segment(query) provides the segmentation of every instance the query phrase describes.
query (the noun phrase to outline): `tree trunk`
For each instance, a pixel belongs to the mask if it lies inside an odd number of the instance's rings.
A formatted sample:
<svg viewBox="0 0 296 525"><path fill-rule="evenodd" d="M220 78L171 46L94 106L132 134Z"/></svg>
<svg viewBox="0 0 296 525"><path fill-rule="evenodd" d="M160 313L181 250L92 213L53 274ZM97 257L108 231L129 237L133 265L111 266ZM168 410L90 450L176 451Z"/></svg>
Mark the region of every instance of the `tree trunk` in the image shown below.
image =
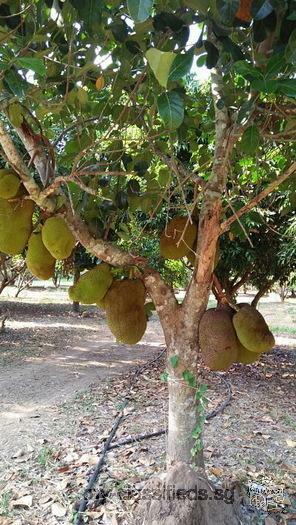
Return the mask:
<svg viewBox="0 0 296 525"><path fill-rule="evenodd" d="M200 418L202 408L201 401L197 401L196 393L199 387L198 382L193 386L189 386L184 378L187 377L189 381L196 376L196 367L198 356L198 347L197 336L189 341L186 337L182 341L182 333L177 330L179 335L176 341L172 336L171 344L168 350L168 367L169 414L167 444L167 468L166 475L154 478L149 481L143 492L140 504L134 517L133 525L241 525L245 523L242 518L238 493L236 489L220 490L208 481L204 466L202 443L202 433L196 430L203 427ZM174 356L179 356L178 365L173 368L172 364ZM182 362L185 354L187 362Z"/></svg>
<svg viewBox="0 0 296 525"><path fill-rule="evenodd" d="M80 270L79 266L74 266L74 271L73 282L74 286L78 281L80 277ZM79 313L80 307L80 303L76 301L73 301L72 306L72 308L73 312L78 313Z"/></svg>
<svg viewBox="0 0 296 525"><path fill-rule="evenodd" d="M198 405L196 398L197 380L196 376L197 370L198 351L197 330L195 340L189 341L179 331L178 338L168 350L168 362L167 366L169 373L168 383L169 401L168 430L167 455L167 467L169 468L178 462L203 467L203 457L202 450L194 455L192 453L195 443L193 435L196 430L199 418ZM176 367L171 366L175 356L178 356L178 363Z"/></svg>
<svg viewBox="0 0 296 525"><path fill-rule="evenodd" d="M274 283L276 281L272 280L267 282L266 282L258 291L251 303L252 306L256 308L258 304L260 299L268 292Z"/></svg>

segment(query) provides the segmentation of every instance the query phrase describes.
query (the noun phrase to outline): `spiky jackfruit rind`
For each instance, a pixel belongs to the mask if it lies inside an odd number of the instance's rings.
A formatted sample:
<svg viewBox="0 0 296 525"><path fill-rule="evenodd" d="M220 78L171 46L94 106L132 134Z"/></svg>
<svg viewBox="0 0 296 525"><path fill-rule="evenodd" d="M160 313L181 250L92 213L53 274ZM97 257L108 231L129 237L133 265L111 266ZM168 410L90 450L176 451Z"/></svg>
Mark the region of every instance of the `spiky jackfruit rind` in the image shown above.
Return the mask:
<svg viewBox="0 0 296 525"><path fill-rule="evenodd" d="M76 284L69 288L68 294L71 301L78 302L85 304L98 304L104 297L112 283L113 279L110 266L104 263L101 263L94 268L89 270L80 277Z"/></svg>
<svg viewBox="0 0 296 525"><path fill-rule="evenodd" d="M170 259L179 259L190 254L195 242L197 235L197 227L196 223L190 223L187 217L174 217L167 225L160 238L160 253L163 258ZM182 236L182 239L179 245L177 245Z"/></svg>
<svg viewBox="0 0 296 525"><path fill-rule="evenodd" d="M50 279L54 274L55 264L56 260L52 256L43 244L41 232L34 232L30 236L28 244L28 248L26 256L26 263L27 267L31 274L40 279L45 280Z"/></svg>
<svg viewBox="0 0 296 525"><path fill-rule="evenodd" d="M205 363L210 369L215 371L228 369L237 359L237 339L235 331L232 324L231 314L226 309L210 309L205 312L200 322L199 331L199 342L202 356Z"/></svg>
<svg viewBox="0 0 296 525"><path fill-rule="evenodd" d="M44 244L47 249L55 259L60 260L67 259L71 254L74 248L75 244L75 239L72 233L69 229L66 223L63 218L59 217L49 217L45 222L42 229L42 240Z"/></svg>
<svg viewBox="0 0 296 525"><path fill-rule="evenodd" d="M238 338L242 345L248 350L252 352L259 353L266 352L272 349L275 343L274 337L270 331L266 322L260 312L250 305L243 305L233 318L233 324Z"/></svg>
<svg viewBox="0 0 296 525"><path fill-rule="evenodd" d="M5 199L11 199L17 196L20 186L21 182L19 178L16 173L12 170L8 169L0 169L0 198Z"/></svg>
<svg viewBox="0 0 296 525"><path fill-rule="evenodd" d="M34 203L30 200L20 200L16 202L10 202L0 198L0 251L11 256L21 254L25 248L32 231L32 219L34 208Z"/></svg>
<svg viewBox="0 0 296 525"><path fill-rule="evenodd" d="M147 325L147 319L145 309L145 297L146 293L145 288L141 280L137 279L127 279L120 281L114 281L106 294L104 298L104 304L106 312L108 326L118 342L126 344L135 344L141 340L145 332Z"/></svg>

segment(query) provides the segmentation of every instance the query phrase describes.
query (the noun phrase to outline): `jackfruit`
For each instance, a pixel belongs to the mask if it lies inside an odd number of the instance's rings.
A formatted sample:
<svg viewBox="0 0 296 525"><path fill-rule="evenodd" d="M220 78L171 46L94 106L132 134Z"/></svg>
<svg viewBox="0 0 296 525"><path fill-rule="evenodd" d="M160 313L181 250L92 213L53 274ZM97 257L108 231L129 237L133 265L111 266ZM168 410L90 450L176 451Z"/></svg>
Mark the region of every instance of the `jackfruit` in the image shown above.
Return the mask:
<svg viewBox="0 0 296 525"><path fill-rule="evenodd" d="M54 258L59 260L66 259L70 256L75 245L75 239L72 233L69 229L63 218L59 217L51 217L45 221L44 225L42 229L42 240L45 246Z"/></svg>
<svg viewBox="0 0 296 525"><path fill-rule="evenodd" d="M52 277L54 273L55 265L56 260L52 256L43 244L41 232L31 234L28 244L28 248L26 256L26 261L27 267L31 274L35 276L40 279L46 280Z"/></svg>
<svg viewBox="0 0 296 525"><path fill-rule="evenodd" d="M275 342L274 338L260 312L250 305L243 305L233 318L233 323L238 339L245 348L251 352L260 353L268 351L274 346Z"/></svg>
<svg viewBox="0 0 296 525"><path fill-rule="evenodd" d="M112 282L113 278L111 273L110 266L104 263L101 263L94 268L88 271L81 276L75 285L71 286L68 292L70 300L84 304L90 304L99 303L104 297Z"/></svg>
<svg viewBox="0 0 296 525"><path fill-rule="evenodd" d="M260 359L261 353L258 353L252 352L246 349L238 340L238 345L237 362L243 364L251 364Z"/></svg>
<svg viewBox="0 0 296 525"><path fill-rule="evenodd" d="M32 217L34 209L34 203L30 200L22 200L15 202L10 202L6 200L0 199L0 251L9 255L16 255L22 253L27 243L32 231Z"/></svg>
<svg viewBox="0 0 296 525"><path fill-rule="evenodd" d="M190 224L187 217L176 217L167 224L166 229L162 233L160 239L160 252L161 256L167 259L179 259L192 253L192 251L197 235L197 225L194 223ZM182 237L180 244L178 244L181 238ZM183 234L184 229L185 233Z"/></svg>
<svg viewBox="0 0 296 525"><path fill-rule="evenodd" d="M15 197L18 193L21 182L19 178L13 170L7 169L0 169L0 198L5 199L10 199Z"/></svg>
<svg viewBox="0 0 296 525"><path fill-rule="evenodd" d="M104 298L105 300L104 296L102 299L96 302L96 305L100 308L104 310L105 310L105 305Z"/></svg>
<svg viewBox="0 0 296 525"><path fill-rule="evenodd" d="M235 331L232 324L231 314L226 309L208 309L201 319L199 330L199 342L202 356L205 363L211 370L224 370L230 367L237 359L237 339Z"/></svg>
<svg viewBox="0 0 296 525"><path fill-rule="evenodd" d="M147 324L147 319L145 309L145 288L141 280L137 279L132 280L127 279L120 281L114 281L104 298L104 304L106 312L108 326L113 334L119 342L127 344L135 344L140 341L145 332Z"/></svg>

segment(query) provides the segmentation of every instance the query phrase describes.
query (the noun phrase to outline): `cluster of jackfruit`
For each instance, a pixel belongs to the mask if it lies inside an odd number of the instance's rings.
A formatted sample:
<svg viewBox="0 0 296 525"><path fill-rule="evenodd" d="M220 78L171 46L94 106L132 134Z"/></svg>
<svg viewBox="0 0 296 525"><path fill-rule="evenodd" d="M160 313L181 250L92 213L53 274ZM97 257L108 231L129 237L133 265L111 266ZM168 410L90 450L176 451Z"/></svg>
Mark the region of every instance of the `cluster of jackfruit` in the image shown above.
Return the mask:
<svg viewBox="0 0 296 525"><path fill-rule="evenodd" d="M258 360L263 352L271 350L275 343L274 338L260 312L250 305L243 303L237 312L228 307L219 307L215 309L210 309L206 311L201 320L199 330L199 342L202 356L205 363L211 370L224 370L230 367L234 363L250 364Z"/></svg>
<svg viewBox="0 0 296 525"><path fill-rule="evenodd" d="M17 196L21 183L20 179L14 171L10 169L0 169L0 199L11 199Z"/></svg>
<svg viewBox="0 0 296 525"><path fill-rule="evenodd" d="M103 300L103 304L106 311L107 322L110 329L113 334L119 342L127 344L136 344L143 336L145 332L147 324L147 317L145 309L145 297L146 293L144 285L140 279L126 279L122 280L113 281Z"/></svg>
<svg viewBox="0 0 296 525"><path fill-rule="evenodd" d="M195 222L190 223L187 217L174 217L167 225L160 238L160 252L161 256L167 259L180 259L193 253L193 249L196 242L197 234L197 226Z"/></svg>
<svg viewBox="0 0 296 525"><path fill-rule="evenodd" d="M34 203L30 200L18 200L10 202L9 200L5 200L1 198L0 201L0 251L9 255L16 255L22 253L26 246L32 231L32 218L34 210Z"/></svg>
<svg viewBox="0 0 296 525"><path fill-rule="evenodd" d="M98 304L100 307L103 299L112 283L113 279L110 266L104 263L101 263L94 268L89 270L80 277L76 284L70 287L68 292L70 300L84 304Z"/></svg>
<svg viewBox="0 0 296 525"><path fill-rule="evenodd" d="M32 274L36 277L45 280L53 277L55 268L56 259L63 259L68 258L71 254L75 244L75 240L74 237L63 219L59 217L52 217L46 220L40 231L33 232L29 239L26 260L27 267Z"/></svg>

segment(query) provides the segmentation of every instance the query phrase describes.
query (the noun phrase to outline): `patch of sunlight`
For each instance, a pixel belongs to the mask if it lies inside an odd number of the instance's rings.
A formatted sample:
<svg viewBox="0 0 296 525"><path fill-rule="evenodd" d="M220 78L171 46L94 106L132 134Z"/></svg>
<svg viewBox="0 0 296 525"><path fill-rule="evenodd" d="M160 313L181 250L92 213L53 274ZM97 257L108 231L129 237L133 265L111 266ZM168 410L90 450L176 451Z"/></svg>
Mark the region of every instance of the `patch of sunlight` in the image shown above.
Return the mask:
<svg viewBox="0 0 296 525"><path fill-rule="evenodd" d="M81 324L74 324L66 322L50 322L46 321L42 322L30 321L18 321L12 320L7 323L12 327L19 329L27 327L40 328L48 327L57 328L66 328L83 329L96 332L98 330L98 326L92 326Z"/></svg>
<svg viewBox="0 0 296 525"><path fill-rule="evenodd" d="M292 337L279 336L275 336L276 345L290 346L294 349L296 350L296 339Z"/></svg>

